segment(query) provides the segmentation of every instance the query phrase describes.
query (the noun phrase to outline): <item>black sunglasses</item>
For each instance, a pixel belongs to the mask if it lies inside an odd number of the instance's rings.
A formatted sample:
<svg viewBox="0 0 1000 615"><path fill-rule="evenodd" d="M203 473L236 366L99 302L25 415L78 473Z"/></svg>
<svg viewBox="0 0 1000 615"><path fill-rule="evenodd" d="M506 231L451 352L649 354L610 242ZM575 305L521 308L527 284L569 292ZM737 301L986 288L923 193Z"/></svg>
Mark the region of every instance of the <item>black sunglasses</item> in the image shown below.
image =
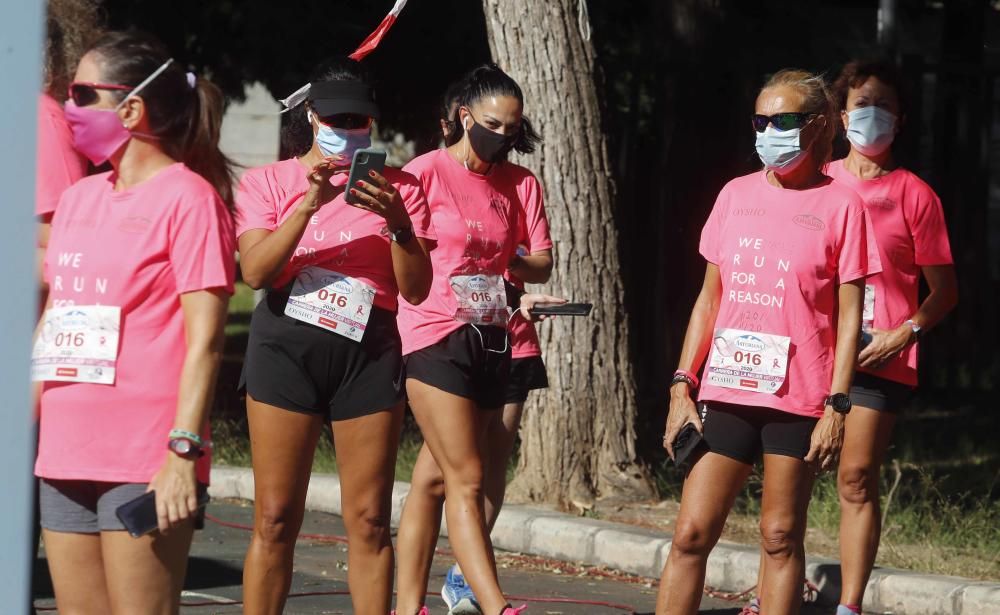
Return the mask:
<svg viewBox="0 0 1000 615"><path fill-rule="evenodd" d="M91 82L72 82L69 86L68 91L68 95L77 107L85 107L95 103L99 98L98 90L127 91L133 90L133 86L129 86L116 84L107 84Z"/></svg>
<svg viewBox="0 0 1000 615"><path fill-rule="evenodd" d="M792 112L774 114L770 116L755 113L752 117L752 123L756 132L760 133L764 132L769 124L773 124L777 130L784 131L797 128L801 128L809 122L816 114L812 113Z"/></svg>
<svg viewBox="0 0 1000 615"><path fill-rule="evenodd" d="M369 128L373 122L373 118L369 116L361 114L343 113L327 116L319 116L319 121L329 127L347 130Z"/></svg>

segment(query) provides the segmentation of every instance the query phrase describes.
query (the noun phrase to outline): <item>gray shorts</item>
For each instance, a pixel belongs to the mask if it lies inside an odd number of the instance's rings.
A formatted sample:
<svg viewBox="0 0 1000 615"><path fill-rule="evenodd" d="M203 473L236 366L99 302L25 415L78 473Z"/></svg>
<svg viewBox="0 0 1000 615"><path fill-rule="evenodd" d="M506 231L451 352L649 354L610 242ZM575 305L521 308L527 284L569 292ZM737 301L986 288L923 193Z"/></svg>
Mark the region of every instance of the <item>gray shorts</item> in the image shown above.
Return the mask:
<svg viewBox="0 0 1000 615"><path fill-rule="evenodd" d="M120 483L84 480L43 479L39 479L39 500L40 524L45 529L58 532L95 534L104 531L125 531L124 527L116 515L116 509L123 504L142 495L147 489L147 483ZM203 525L200 513L196 519L196 528ZM199 482L198 489L199 495L207 488Z"/></svg>

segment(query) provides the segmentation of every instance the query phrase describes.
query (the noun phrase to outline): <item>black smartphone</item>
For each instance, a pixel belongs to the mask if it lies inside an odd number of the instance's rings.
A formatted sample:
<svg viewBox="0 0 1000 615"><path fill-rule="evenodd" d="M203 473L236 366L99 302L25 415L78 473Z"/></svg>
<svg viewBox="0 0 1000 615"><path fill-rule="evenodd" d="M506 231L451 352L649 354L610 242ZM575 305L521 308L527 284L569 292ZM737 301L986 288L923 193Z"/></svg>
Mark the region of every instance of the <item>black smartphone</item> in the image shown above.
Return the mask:
<svg viewBox="0 0 1000 615"><path fill-rule="evenodd" d="M368 173L373 170L380 174L384 171L387 152L373 148L365 148L356 151L353 158L347 186L348 189L345 194L345 201L349 203L359 203L360 199L351 194L350 188L363 190L356 185L360 179L374 185L374 183Z"/></svg>
<svg viewBox="0 0 1000 615"><path fill-rule="evenodd" d="M872 334L868 331L862 330L860 333L858 345L858 350L859 352L869 345L873 340Z"/></svg>
<svg viewBox="0 0 1000 615"><path fill-rule="evenodd" d="M155 491L150 491L119 506L116 510L116 514L130 535L137 538L150 533L158 528L155 500ZM206 489L199 493L198 502L199 508L205 507L210 499Z"/></svg>
<svg viewBox="0 0 1000 615"><path fill-rule="evenodd" d="M536 315L569 316L589 316L592 309L593 305L589 303L569 303L559 304L552 303L548 304L536 304L529 310L529 314Z"/></svg>
<svg viewBox="0 0 1000 615"><path fill-rule="evenodd" d="M686 423L680 431L673 442L674 460L675 465L680 469L686 472L693 461L692 454L697 450L703 439L702 435L695 427L693 423Z"/></svg>

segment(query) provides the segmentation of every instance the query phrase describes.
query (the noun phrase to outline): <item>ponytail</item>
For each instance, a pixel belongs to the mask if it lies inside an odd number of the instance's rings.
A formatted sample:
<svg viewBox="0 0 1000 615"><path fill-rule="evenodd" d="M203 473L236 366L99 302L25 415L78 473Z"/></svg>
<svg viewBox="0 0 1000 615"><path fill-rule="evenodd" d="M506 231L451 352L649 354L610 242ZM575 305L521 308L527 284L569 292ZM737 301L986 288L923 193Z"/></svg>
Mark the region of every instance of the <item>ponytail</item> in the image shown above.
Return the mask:
<svg viewBox="0 0 1000 615"><path fill-rule="evenodd" d="M233 163L218 149L224 105L223 95L220 90L208 80L196 78L177 62L171 62L156 78L149 82L139 94L146 106L151 133L159 138L164 152L171 157L182 162L212 185L231 211L233 210ZM151 35L135 31L107 33L90 49L102 60L103 78L109 82L135 87L170 60L169 52L161 42ZM117 92L120 100L126 96L125 91Z"/></svg>
<svg viewBox="0 0 1000 615"><path fill-rule="evenodd" d="M212 185L231 211L233 207L235 175L232 162L219 148L219 142L224 109L224 97L219 88L206 79L196 78L193 89L194 102L182 148L181 159L191 170L200 175Z"/></svg>

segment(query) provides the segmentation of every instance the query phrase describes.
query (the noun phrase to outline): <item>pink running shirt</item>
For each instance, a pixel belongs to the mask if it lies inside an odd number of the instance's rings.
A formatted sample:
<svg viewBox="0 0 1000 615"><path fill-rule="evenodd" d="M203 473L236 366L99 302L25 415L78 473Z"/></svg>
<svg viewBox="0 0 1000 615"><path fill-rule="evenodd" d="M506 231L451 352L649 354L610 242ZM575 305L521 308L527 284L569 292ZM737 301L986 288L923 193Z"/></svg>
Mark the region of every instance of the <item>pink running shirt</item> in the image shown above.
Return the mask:
<svg viewBox="0 0 1000 615"><path fill-rule="evenodd" d="M402 303L399 309L398 320L404 356L432 345L465 325L454 318L458 303L450 284L450 276L480 273L502 276L515 252L520 222L519 194L517 188L523 177L522 168L508 162L495 165L489 174L481 175L468 170L443 148L415 158L403 169L417 177L426 194L438 243L431 254L434 277L429 297L417 307Z"/></svg>
<svg viewBox="0 0 1000 615"><path fill-rule="evenodd" d="M726 328L790 337L786 378L775 394L716 386L702 380L700 399L776 409L794 414L817 417L823 414L824 400L830 393L835 353L837 284L853 281L879 271L877 263L869 263L867 221L862 201L854 192L831 180L805 191L783 189L769 184L763 171L731 180L722 190L702 231L700 251L706 260L719 266L722 279L721 303L714 329Z"/></svg>
<svg viewBox="0 0 1000 615"><path fill-rule="evenodd" d="M385 220L378 215L348 204L342 193L313 215L290 261L271 285L278 289L293 281L303 267L315 265L361 280L376 289L375 306L396 312L398 291L394 275L389 238ZM293 213L309 189L306 168L296 157L246 171L240 183L236 197L236 215L237 237L252 229L275 230ZM383 175L400 193L410 217L416 237L433 240L435 236L423 191L414 176L393 168L386 168ZM331 178L332 185L344 186L348 179L348 173L338 173Z"/></svg>
<svg viewBox="0 0 1000 615"><path fill-rule="evenodd" d="M877 239L882 266L882 272L865 282L875 290L874 315L874 329L894 330L917 312L921 266L953 265L951 250L941 202L935 192L915 174L905 169L899 168L879 178L862 180L846 169L842 159L828 165L827 174L858 193L863 199ZM917 386L918 347L913 343L880 369L858 368L873 375L912 386Z"/></svg>
<svg viewBox="0 0 1000 615"><path fill-rule="evenodd" d="M235 247L231 216L210 184L179 162L126 191L115 192L113 171L82 179L64 193L53 221L51 238L45 261L45 276L53 305L109 305L121 307L121 329L116 381L114 385L44 382L41 398L39 449L34 473L43 478L145 483L150 480L166 460L168 435L176 417L180 376L186 353L184 320L179 295L189 292L217 288L232 294L235 271ZM209 482L209 455L198 462L198 481Z"/></svg>
<svg viewBox="0 0 1000 615"><path fill-rule="evenodd" d="M36 216L43 216L53 214L64 190L87 174L87 160L74 150L72 133L65 119L62 106L50 96L43 94L40 98L38 110L36 190Z"/></svg>
<svg viewBox="0 0 1000 615"><path fill-rule="evenodd" d="M528 253L550 250L553 246L545 210L541 186L533 174L525 168L517 166L513 169L523 177L517 185L517 192L521 209L521 221L519 233L518 246L524 246ZM512 358L516 359L541 356L541 349L534 323L523 318L519 312L514 312L509 327L511 336ZM524 283L507 270L504 277L518 288L524 290Z"/></svg>

